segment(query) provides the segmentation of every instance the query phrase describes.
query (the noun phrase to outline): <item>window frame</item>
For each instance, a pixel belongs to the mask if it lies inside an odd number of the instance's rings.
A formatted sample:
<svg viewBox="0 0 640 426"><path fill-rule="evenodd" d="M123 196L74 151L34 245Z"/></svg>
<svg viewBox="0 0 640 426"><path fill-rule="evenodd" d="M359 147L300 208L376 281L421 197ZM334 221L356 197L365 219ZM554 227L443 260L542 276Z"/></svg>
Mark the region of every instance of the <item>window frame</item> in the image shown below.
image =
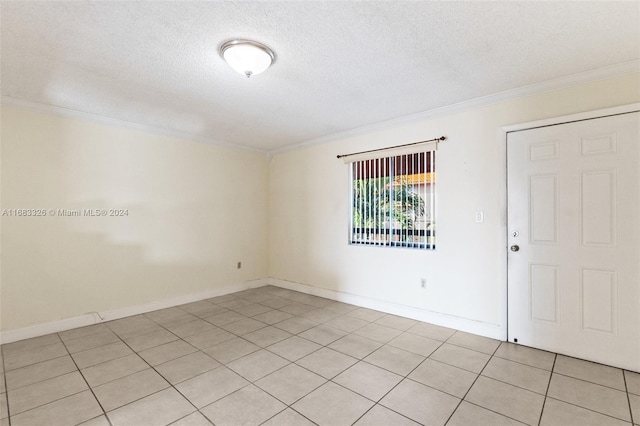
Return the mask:
<svg viewBox="0 0 640 426"><path fill-rule="evenodd" d="M436 250L436 182L435 149L415 149L409 153L401 153L358 160L349 163L349 221L348 244L366 246L404 248L432 251ZM374 197L375 189L379 198L381 186L379 182L382 178L387 188L383 189L389 193L383 195L385 206L360 208L361 215L358 224L356 218L357 212L356 205L360 204L363 198L368 202L373 201L375 205L381 202ZM400 216L394 210L399 201L402 205L403 199L396 199L395 188L399 184L405 195L404 204ZM418 211L423 202L422 213L416 215L413 197L410 205L407 201L410 193L418 198ZM363 180L368 182L362 186L367 194L363 197L356 192L356 185ZM373 218L373 226L367 226L362 223L363 212L367 222ZM373 191L368 187L374 179L378 179ZM425 186L417 191L410 190L410 186ZM421 229L415 227L418 222L425 227ZM374 209L373 214L365 208ZM415 176L420 176L416 183ZM413 215L412 219L406 215ZM399 169L402 173L398 174Z"/></svg>

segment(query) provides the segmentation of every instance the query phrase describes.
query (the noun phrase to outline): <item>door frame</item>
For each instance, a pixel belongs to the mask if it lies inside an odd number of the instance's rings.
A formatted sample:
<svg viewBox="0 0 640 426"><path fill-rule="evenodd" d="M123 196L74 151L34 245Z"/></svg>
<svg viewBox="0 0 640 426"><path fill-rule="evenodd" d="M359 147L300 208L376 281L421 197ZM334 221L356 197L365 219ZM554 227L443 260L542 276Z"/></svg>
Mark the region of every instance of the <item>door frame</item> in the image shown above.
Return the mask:
<svg viewBox="0 0 640 426"><path fill-rule="evenodd" d="M508 341L509 326L508 319L508 239L509 232L508 225L508 167L507 146L509 133L544 127L583 121L635 112L640 112L640 103L635 103L584 112L545 119L527 122L504 126L500 128L500 153L503 159L502 175L501 178L504 183L501 187L500 199L502 204L501 209L503 216L501 243L503 247L503 254L500 259L503 278L503 282L501 298L503 324L505 325L502 329L502 341Z"/></svg>

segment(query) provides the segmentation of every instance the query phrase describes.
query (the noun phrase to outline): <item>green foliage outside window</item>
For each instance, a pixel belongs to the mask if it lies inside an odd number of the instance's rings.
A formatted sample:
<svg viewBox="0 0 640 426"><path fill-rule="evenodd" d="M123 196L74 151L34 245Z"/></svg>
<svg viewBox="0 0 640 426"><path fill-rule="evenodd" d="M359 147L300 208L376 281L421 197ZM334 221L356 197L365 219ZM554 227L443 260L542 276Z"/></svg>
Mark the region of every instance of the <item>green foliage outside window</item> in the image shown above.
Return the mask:
<svg viewBox="0 0 640 426"><path fill-rule="evenodd" d="M425 213L425 202L409 183L405 176L399 176L394 179L393 185L390 185L390 178L387 177L353 180L353 226L360 228L367 228L388 229L392 226L396 229L414 229L416 219L424 217ZM392 224L389 219L393 218Z"/></svg>

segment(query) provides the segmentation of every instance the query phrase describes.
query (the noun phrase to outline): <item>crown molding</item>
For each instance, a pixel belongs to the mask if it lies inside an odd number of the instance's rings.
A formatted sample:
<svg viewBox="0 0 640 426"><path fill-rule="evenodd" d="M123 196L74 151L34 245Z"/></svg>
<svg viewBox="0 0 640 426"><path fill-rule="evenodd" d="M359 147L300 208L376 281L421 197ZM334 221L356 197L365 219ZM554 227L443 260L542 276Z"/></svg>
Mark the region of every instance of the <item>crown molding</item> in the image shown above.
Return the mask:
<svg viewBox="0 0 640 426"><path fill-rule="evenodd" d="M510 100L531 96L547 92L640 72L640 59L626 62L566 76L544 82L505 91L421 112L352 129L302 141L272 150L262 149L204 137L188 133L131 122L95 114L87 113L71 109L4 96L0 98L2 105L38 111L71 118L76 118L98 123L199 142L237 150L257 152L266 154L270 158L280 153L310 146L322 144L349 137L362 135L393 126L471 110Z"/></svg>
<svg viewBox="0 0 640 426"><path fill-rule="evenodd" d="M2 106L12 107L39 112L51 114L68 118L79 119L95 123L100 124L145 132L167 137L175 138L213 145L236 150L257 152L267 154L267 150L247 146L204 137L190 133L177 131L113 118L96 114L87 113L72 109L15 98L3 95L0 99Z"/></svg>
<svg viewBox="0 0 640 426"><path fill-rule="evenodd" d="M505 126L501 128L502 133L504 134L537 128L588 120L597 118L601 118L625 114L640 112L640 102L630 104L584 112L557 117L510 125Z"/></svg>
<svg viewBox="0 0 640 426"><path fill-rule="evenodd" d="M322 144L345 138L358 136L393 126L471 110L510 100L527 97L543 93L636 73L640 73L640 60L633 60L627 62L578 73L539 83L505 91L441 107L353 129L303 141L285 146L268 152L270 157L283 152L299 149L309 146Z"/></svg>

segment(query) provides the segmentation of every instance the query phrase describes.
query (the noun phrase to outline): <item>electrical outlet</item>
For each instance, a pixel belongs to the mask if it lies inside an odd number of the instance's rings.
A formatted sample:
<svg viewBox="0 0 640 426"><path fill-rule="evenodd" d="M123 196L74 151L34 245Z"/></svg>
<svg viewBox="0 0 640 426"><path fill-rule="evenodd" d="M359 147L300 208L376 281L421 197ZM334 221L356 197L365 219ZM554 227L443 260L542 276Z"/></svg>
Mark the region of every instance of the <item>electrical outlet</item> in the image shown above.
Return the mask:
<svg viewBox="0 0 640 426"><path fill-rule="evenodd" d="M426 278L421 278L421 287L422 289L426 289Z"/></svg>
<svg viewBox="0 0 640 426"><path fill-rule="evenodd" d="M242 265L242 262L238 261L237 264L237 269L241 269Z"/></svg>

